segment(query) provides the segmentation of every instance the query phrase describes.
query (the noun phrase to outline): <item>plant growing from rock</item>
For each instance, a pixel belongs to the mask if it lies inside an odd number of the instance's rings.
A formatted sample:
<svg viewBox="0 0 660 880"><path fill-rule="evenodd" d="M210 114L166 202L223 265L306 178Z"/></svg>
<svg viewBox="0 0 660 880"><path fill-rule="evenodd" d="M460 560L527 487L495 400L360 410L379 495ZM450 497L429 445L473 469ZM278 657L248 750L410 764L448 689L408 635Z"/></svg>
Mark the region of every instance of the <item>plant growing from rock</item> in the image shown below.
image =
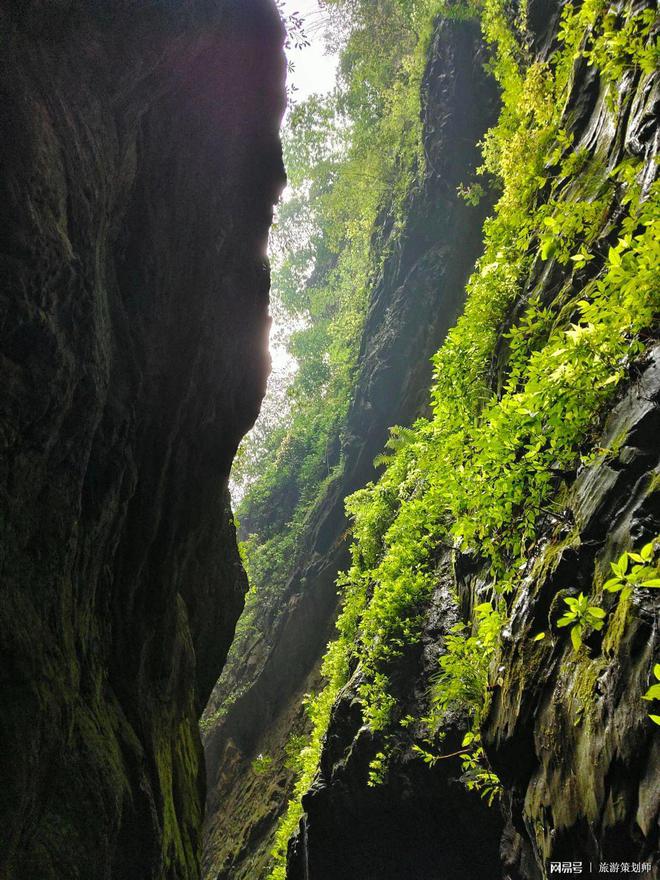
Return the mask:
<svg viewBox="0 0 660 880"><path fill-rule="evenodd" d="M656 664L653 670L653 674L657 681L657 683L651 685L647 691L643 696L642 699L649 701L660 701L660 664ZM660 726L660 715L653 714L649 714L649 718L656 724Z"/></svg>
<svg viewBox="0 0 660 880"><path fill-rule="evenodd" d="M499 779L489 766L481 743L480 728L488 683L488 669L499 640L504 618L504 608L496 609L491 602L483 602L474 608L476 623L472 629L463 623L455 625L445 641L446 652L439 659L440 670L431 683L431 711L426 723L437 733L450 710L458 710L468 717L470 727L463 738L460 751L447 755L437 755L417 745L412 748L431 766L445 758L460 757L463 772L460 779L469 790L478 792L490 805L502 790Z"/></svg>
<svg viewBox="0 0 660 880"><path fill-rule="evenodd" d="M617 561L609 564L614 575L603 584L603 590L613 593L618 593L621 600L627 600L637 588L660 588L660 566L655 558L657 554L657 548L660 543L660 537L656 537L653 541L647 543L638 551L626 551L620 555ZM660 700L660 664L656 664L652 671L658 682L651 685L642 698L650 702ZM660 726L660 715L649 713L649 718L656 724Z"/></svg>
<svg viewBox="0 0 660 880"><path fill-rule="evenodd" d="M582 593L577 597L567 597L563 600L569 608L557 622L558 628L571 626L570 635L572 644L575 650L579 650L583 643L583 635L587 629L602 630L606 616L606 611L598 606L589 604L589 598Z"/></svg>
<svg viewBox="0 0 660 880"><path fill-rule="evenodd" d="M273 758L269 755L260 754L252 761L251 768L255 775L264 775L269 771L273 763Z"/></svg>
<svg viewBox="0 0 660 880"><path fill-rule="evenodd" d="M625 551L617 561L609 564L614 575L603 584L603 590L614 593L619 593L622 599L628 598L635 588L660 588L660 567L653 563L657 538L642 547L639 552Z"/></svg>
<svg viewBox="0 0 660 880"><path fill-rule="evenodd" d="M525 34L518 34L503 0L485 0L479 14L495 56L490 66L503 89L500 122L484 138L484 169L499 181L502 191L495 213L485 224L485 251L469 283L466 309L435 358L431 416L392 437L381 480L358 491L346 505L353 524L352 566L340 579L344 600L337 633L323 664L327 685L313 702L313 731L303 771L279 831L273 880L283 879L287 840L303 812L299 800L313 779L333 703L357 666L360 671L359 695L364 722L386 740L396 721L397 706L389 677L398 657L421 636L429 598L438 585L438 562L441 546L475 554L489 567L490 585L502 608L477 608L474 620L451 633L433 691L436 722L451 703L463 705L471 725L462 750L471 762L464 766L464 783L487 788L486 767L480 765L479 721L485 704L490 651L495 652L507 609L539 537L539 529L563 476L574 472L598 436L603 417L648 344L660 305L656 266L660 259L659 184L642 193L639 158L631 158L609 170L598 156L575 152L562 116L576 55L586 45L591 62L616 78L620 70L645 66L647 33L623 56L611 42L593 41L604 12L600 3L565 6L559 51L546 63L525 64ZM561 626L569 627L573 648L579 651L586 630L602 630L607 612L581 594L567 602ZM545 262L559 264L565 286L551 304L531 290L523 313L512 327L507 322L515 304L521 302L525 280ZM510 347L499 387L493 386L493 355L505 334ZM415 750L429 764L446 757L417 746ZM613 572L624 588L633 567ZM608 247L603 247L604 232L614 214L622 220L607 230ZM388 756L382 753L374 770L384 773Z"/></svg>

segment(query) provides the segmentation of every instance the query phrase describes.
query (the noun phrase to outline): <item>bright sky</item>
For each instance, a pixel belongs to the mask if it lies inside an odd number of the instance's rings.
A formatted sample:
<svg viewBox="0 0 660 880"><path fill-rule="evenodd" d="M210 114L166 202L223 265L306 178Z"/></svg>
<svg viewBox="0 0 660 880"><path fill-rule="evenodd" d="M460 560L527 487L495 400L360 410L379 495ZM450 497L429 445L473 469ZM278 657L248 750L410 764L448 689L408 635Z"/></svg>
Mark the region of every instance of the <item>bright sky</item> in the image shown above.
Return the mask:
<svg viewBox="0 0 660 880"><path fill-rule="evenodd" d="M337 61L336 57L325 55L323 32L324 14L317 0L283 0L286 13L298 12L305 21L305 32L311 44L309 48L299 51L291 50L290 57L295 66L291 80L298 90L295 94L296 100L302 100L313 93L329 91L334 86Z"/></svg>
<svg viewBox="0 0 660 880"><path fill-rule="evenodd" d="M298 51L292 48L288 54L294 65L294 69L289 75L289 86L295 85L294 100L302 101L314 93L324 93L334 89L337 64L337 57L325 55L324 30L324 21L325 17L317 0L283 0L284 14L299 13L304 20L306 34L310 42L310 46ZM273 374L270 388L277 384L277 378L289 382L296 368L295 362L288 353L281 337L285 336L296 328L292 326L282 326L274 319L271 334L270 352L272 357L272 366ZM230 480L231 493L235 504L239 503L245 491L245 487Z"/></svg>
<svg viewBox="0 0 660 880"><path fill-rule="evenodd" d="M297 90L293 94L294 101L302 101L311 94L328 92L335 86L337 56L325 55L324 34L324 15L317 0L284 0L284 13L298 12L304 20L305 33L311 45L301 50L289 49L289 57L295 67L289 75L289 85L295 85ZM291 371L292 360L284 346L275 342L279 328L274 321L271 333L271 352L274 374Z"/></svg>

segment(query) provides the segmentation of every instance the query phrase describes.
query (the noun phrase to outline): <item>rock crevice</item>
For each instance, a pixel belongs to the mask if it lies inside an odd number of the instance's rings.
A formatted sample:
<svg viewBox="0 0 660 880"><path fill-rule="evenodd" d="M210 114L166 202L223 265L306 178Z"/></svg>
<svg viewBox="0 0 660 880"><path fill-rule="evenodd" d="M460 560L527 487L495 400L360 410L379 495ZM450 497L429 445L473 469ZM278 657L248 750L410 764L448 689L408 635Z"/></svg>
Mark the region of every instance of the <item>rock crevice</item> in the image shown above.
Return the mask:
<svg viewBox="0 0 660 880"><path fill-rule="evenodd" d="M421 186L407 200L405 229L395 235L385 217L380 235L393 237L388 243L389 254L372 292L363 333L354 397L347 420L341 470L310 514L304 537L304 564L293 572L277 614L256 621L257 635L236 664L229 664L211 699L211 706L229 702L231 707L205 738L208 790L204 867L208 877L237 880L265 876L275 827L291 791L292 771L285 766L287 739L304 728L303 694L317 688L320 659L333 632L337 603L336 576L348 563L348 524L344 510L344 498L376 476L372 459L381 452L392 424L409 424L425 409L431 376L430 359L461 312L466 282L481 248L481 228L489 206L469 207L457 196L457 187L470 178L481 159L477 144L496 116L496 88L483 67L486 57L477 22L438 22L431 44L422 89L422 118L428 169ZM268 777L255 777L251 763L260 752L274 758Z"/></svg>

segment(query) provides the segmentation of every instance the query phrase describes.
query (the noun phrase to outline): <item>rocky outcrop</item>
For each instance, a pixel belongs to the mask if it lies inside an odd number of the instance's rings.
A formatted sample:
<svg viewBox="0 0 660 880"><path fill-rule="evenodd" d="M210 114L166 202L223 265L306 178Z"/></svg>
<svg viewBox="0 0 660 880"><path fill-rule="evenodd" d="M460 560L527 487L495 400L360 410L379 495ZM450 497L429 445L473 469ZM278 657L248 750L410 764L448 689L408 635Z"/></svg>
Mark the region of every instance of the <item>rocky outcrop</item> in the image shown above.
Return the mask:
<svg viewBox="0 0 660 880"><path fill-rule="evenodd" d="M647 717L649 705L641 699L649 685L649 669L660 660L658 637L659 608L656 590L636 590L629 604L605 593L604 606L611 612L611 622L602 632L593 634L588 655L574 653L565 632L554 629L553 637L534 642L537 631L552 631L560 598L591 590L594 572L607 572L609 563L630 547L636 547L660 533L660 498L657 487L660 459L657 440L660 430L660 347L656 346L641 367L641 373L607 419L600 445L604 449L618 448L616 454L580 471L565 502L575 521L551 529L531 565L526 587L516 601L498 662L500 671L494 684L491 706L484 727L489 758L505 786L508 827L502 843L506 877L541 880L551 861L583 860L597 875L601 862L653 863L656 869L642 873L645 878L658 877L660 801L660 738Z"/></svg>
<svg viewBox="0 0 660 880"><path fill-rule="evenodd" d="M268 370L268 270L264 255L273 206L284 179L277 131L283 107L283 36L277 11L269 0L223 0L174 4L65 1L55 4L2 2L0 205L0 444L0 656L0 877L10 880L198 878L198 840L204 800L203 762L196 721L225 659L246 586L236 547L226 480L237 444L257 416Z"/></svg>
<svg viewBox="0 0 660 880"><path fill-rule="evenodd" d="M336 576L348 560L344 497L374 477L373 458L381 452L391 424L409 424L424 407L431 378L430 358L461 311L465 285L481 247L481 228L488 206L469 207L456 195L457 186L469 180L479 162L478 142L496 115L496 89L483 69L485 58L477 23L440 22L432 41L423 87L423 116L427 171L422 187L410 195L404 231L396 236L385 218L381 234L390 252L373 290L363 335L356 387L345 432L344 466L310 516L305 536L304 564L294 572L277 613L259 620L252 644L223 675L211 703L231 706L205 739L209 794L207 808L204 866L207 877L219 880L254 880L265 875L276 824L290 793L292 773L286 766L286 744L291 734L304 730L303 694L317 685L319 661L333 630L337 601ZM256 774L250 765L259 753L273 761L265 773Z"/></svg>
<svg viewBox="0 0 660 880"><path fill-rule="evenodd" d="M412 748L422 725L413 723L395 749L396 756L378 785L369 785L370 766L384 746L382 734L373 734L363 722L358 692L363 677L358 667L334 707L315 783L301 801L305 812L299 832L289 845L287 876L290 880L348 880L358 877L368 880L402 880L411 876L427 880L494 880L501 875L497 869L503 824L501 816L461 784L457 758L464 730L458 717L446 731L441 750L444 756L430 766ZM422 638L401 657L393 684L399 716L418 719L427 714L428 690L445 645L445 638L460 617L454 597L455 582L451 557L445 552L437 564L438 585L427 612Z"/></svg>
<svg viewBox="0 0 660 880"><path fill-rule="evenodd" d="M565 520L545 522L545 536L529 565L529 576L515 602L493 678L492 703L482 731L488 756L504 785L508 825L502 849L505 877L528 880L544 877L551 861L581 860L597 875L601 862L654 864L638 876L659 877L660 765L658 733L647 717L649 705L640 699L649 686L652 666L660 659L658 636L660 605L657 590L636 590L629 604L606 592L601 599L610 621L602 632L594 634L589 654L576 657L565 634L534 641L535 632L553 629L562 596L593 593L609 576L611 561L660 534L660 497L658 491L660 408L659 348L655 346L634 367L629 381L594 447L601 452L594 464L581 467L558 494L557 505L565 508ZM642 161L642 188L646 193L657 174L660 133L657 127L660 77L629 70L619 87L623 105L615 116L604 98L604 85L594 70L581 61L576 65L565 113L568 128L575 135L575 146L601 157L609 170L630 156ZM548 272L533 272L529 282L551 303L558 270L551 262ZM616 239L624 210L617 206L605 226L601 249ZM537 41L541 56L552 49L547 37ZM578 292L587 279L579 276L569 281ZM593 181L578 182L587 194ZM547 18L538 23L547 28Z"/></svg>

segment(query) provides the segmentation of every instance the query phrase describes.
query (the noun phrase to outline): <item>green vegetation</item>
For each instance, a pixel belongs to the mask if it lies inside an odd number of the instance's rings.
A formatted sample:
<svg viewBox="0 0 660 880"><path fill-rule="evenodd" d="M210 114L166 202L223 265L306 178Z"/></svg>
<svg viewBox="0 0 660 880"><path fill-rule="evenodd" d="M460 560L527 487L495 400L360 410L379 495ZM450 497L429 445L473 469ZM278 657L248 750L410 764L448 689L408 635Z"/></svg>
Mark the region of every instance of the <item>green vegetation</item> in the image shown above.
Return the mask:
<svg viewBox="0 0 660 880"><path fill-rule="evenodd" d="M438 755L416 744L412 748L426 763L433 765L439 760L460 755L463 773L461 779L468 789L478 791L490 804L502 792L497 776L488 768L481 742L480 729L485 702L483 698L487 688L490 663L498 644L500 633L505 617L505 605L501 601L499 609L494 609L491 601L476 605L474 612L475 621L474 632L463 621L455 625L445 640L445 651L440 658L440 670L432 681L429 716L425 719L431 734L427 745L433 746L433 740L442 739L442 726L449 711L458 711L466 717L469 728L462 741L461 751L450 755Z"/></svg>
<svg viewBox="0 0 660 880"><path fill-rule="evenodd" d="M602 587L604 591L619 594L619 600L617 612L622 608L624 617L628 608L628 602L634 590L639 589L660 588L660 535L652 541L647 543L638 551L625 551L616 562L609 563L614 576L606 581ZM659 684L652 684L641 699L651 702L660 700L660 664L655 664L653 671L654 677L658 680ZM649 719L660 726L660 715L649 713Z"/></svg>
<svg viewBox="0 0 660 880"><path fill-rule="evenodd" d="M640 588L660 588L660 566L654 560L659 539L657 538L642 547L639 552L625 551L616 562L611 562L610 567L614 576L603 583L602 591L613 593L618 593L620 598L619 607L623 607L623 618L627 610L627 603L634 590ZM584 631L599 631L603 629L608 613L598 605L593 605L590 598L581 593L576 597L567 597L562 599L569 608L557 622L557 628L570 626L571 641L576 652L582 647ZM546 633L539 633L534 640L540 640ZM630 561L635 564L630 567Z"/></svg>
<svg viewBox="0 0 660 880"><path fill-rule="evenodd" d="M659 537L642 547L639 552L624 552L616 562L611 563L611 567L614 577L607 580L603 585L604 590L614 593L620 593L622 600L630 596L635 588L660 588L660 566L652 564L656 553L656 547L660 541ZM630 562L636 563L630 568Z"/></svg>
<svg viewBox="0 0 660 880"><path fill-rule="evenodd" d="M255 775L262 775L267 774L271 767L273 762L272 756L260 754L252 761L251 768Z"/></svg>
<svg viewBox="0 0 660 880"><path fill-rule="evenodd" d="M569 608L557 623L558 628L571 626L570 635L573 646L576 651L580 649L585 631L590 629L597 630L603 629L606 613L600 606L590 605L588 598L581 592L578 597L568 597L563 600Z"/></svg>
<svg viewBox="0 0 660 880"><path fill-rule="evenodd" d="M642 698L648 701L660 701L660 664L656 664L654 667L653 672L655 678L658 683L651 685ZM649 714L649 717L655 724L660 725L660 715Z"/></svg>
<svg viewBox="0 0 660 880"><path fill-rule="evenodd" d="M330 645L322 667L327 687L308 704L313 728L309 743L301 752L296 790L278 831L272 879L283 879L286 844L302 813L299 800L314 778L331 708L358 663L360 670L358 692L366 724L382 734L386 748L373 759L370 781L378 782L386 772L388 734L411 721L400 717L388 677L395 661L419 638L425 609L438 580L438 563L446 548L484 560L489 580L474 619L459 626L448 636L432 691L428 728L431 737L450 708L461 708L469 727L461 752L467 784L492 800L499 784L485 762L478 727L486 704L490 659L498 648L499 632L535 544L542 517L562 517L551 505L561 483L591 452L604 414L652 337L660 305L656 274L660 250L657 184L642 195L640 164L631 158L609 170L602 157L574 149L562 116L577 57L599 68L612 115L619 113L617 80L632 67L647 72L656 52L649 15L627 13L615 28L605 3L589 0L576 10L570 3L564 10L560 49L546 64L528 59L524 14L513 23L502 0L486 0L476 7L494 56L490 66L503 91L500 120L484 139L482 173L497 181L502 191L494 215L485 225L485 251L469 283L466 311L436 356L431 417L393 432L381 480L354 494L346 504L355 526L351 568L338 580L344 595L337 640ZM601 629L605 612L582 595L568 602L563 625L570 626L573 646L579 649L585 628ZM560 282L551 302L543 298L544 284L523 285L558 266ZM416 750L429 763L444 758L418 746ZM453 6L452 14L470 14L470 8ZM422 4L429 15L443 6ZM619 567L614 574L622 581L628 569ZM622 218L615 229L609 220L615 213ZM512 312L522 302L525 313Z"/></svg>

